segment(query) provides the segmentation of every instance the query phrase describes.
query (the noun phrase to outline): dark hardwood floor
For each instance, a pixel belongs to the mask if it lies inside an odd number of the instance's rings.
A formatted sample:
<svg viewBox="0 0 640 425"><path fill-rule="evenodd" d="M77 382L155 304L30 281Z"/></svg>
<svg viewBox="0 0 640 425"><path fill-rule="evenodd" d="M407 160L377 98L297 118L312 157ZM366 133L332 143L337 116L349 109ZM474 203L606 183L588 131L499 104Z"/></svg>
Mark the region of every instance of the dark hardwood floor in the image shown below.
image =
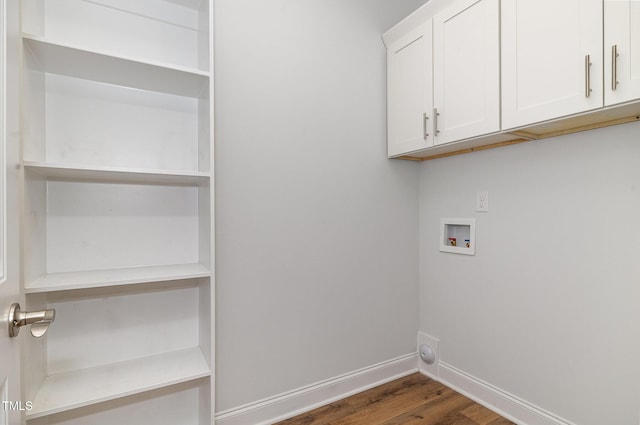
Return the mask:
<svg viewBox="0 0 640 425"><path fill-rule="evenodd" d="M301 415L278 423L277 425L515 425L510 421L505 419L493 412L445 386L420 374L416 373L319 408Z"/></svg>

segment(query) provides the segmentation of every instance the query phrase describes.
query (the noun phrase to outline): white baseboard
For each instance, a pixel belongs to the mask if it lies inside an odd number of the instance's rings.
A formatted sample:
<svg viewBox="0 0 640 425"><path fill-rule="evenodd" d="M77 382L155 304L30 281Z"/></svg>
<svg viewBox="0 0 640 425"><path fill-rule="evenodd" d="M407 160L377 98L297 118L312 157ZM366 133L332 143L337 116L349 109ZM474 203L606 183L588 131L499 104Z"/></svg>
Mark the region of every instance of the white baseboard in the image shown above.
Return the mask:
<svg viewBox="0 0 640 425"><path fill-rule="evenodd" d="M519 398L462 371L444 362L439 362L439 376L440 382L506 418L520 425L576 425Z"/></svg>
<svg viewBox="0 0 640 425"><path fill-rule="evenodd" d="M415 352L346 374L273 397L243 406L218 413L214 422L218 425L268 425L292 417L338 400L410 374L418 371L418 357Z"/></svg>
<svg viewBox="0 0 640 425"><path fill-rule="evenodd" d="M218 413L214 422L218 425L269 425L292 417L418 371L419 358L416 352L362 369L253 403ZM438 381L519 425L576 425L475 377L451 365L440 361L435 374L421 368L420 372Z"/></svg>

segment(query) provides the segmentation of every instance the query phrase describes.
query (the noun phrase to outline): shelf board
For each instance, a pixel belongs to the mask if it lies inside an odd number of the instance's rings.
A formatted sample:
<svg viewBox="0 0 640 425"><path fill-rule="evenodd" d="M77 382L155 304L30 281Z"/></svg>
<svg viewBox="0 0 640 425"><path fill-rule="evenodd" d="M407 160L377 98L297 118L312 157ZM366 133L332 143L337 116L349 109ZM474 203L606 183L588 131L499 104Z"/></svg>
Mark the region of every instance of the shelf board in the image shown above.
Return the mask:
<svg viewBox="0 0 640 425"><path fill-rule="evenodd" d="M126 268L45 274L24 286L25 293L37 293L96 288L112 286L129 285L156 282L161 282L199 278L211 276L211 271L202 264L180 264L172 265Z"/></svg>
<svg viewBox="0 0 640 425"><path fill-rule="evenodd" d="M28 47L38 59L43 71L55 74L135 88L192 97L208 97L209 72L197 69L153 62L138 60L134 58L115 56L109 53L89 50L76 46L49 41L42 38L24 34L23 39Z"/></svg>
<svg viewBox="0 0 640 425"><path fill-rule="evenodd" d="M28 420L115 399L209 376L210 370L200 348L196 347L112 364L51 375L45 378L33 401L33 409L25 413Z"/></svg>
<svg viewBox="0 0 640 425"><path fill-rule="evenodd" d="M203 172L189 172L156 170L121 168L123 167L102 167L72 166L33 161L24 161L25 168L38 175L49 178L80 180L90 180L119 182L142 183L176 184L195 185L208 184L211 174Z"/></svg>

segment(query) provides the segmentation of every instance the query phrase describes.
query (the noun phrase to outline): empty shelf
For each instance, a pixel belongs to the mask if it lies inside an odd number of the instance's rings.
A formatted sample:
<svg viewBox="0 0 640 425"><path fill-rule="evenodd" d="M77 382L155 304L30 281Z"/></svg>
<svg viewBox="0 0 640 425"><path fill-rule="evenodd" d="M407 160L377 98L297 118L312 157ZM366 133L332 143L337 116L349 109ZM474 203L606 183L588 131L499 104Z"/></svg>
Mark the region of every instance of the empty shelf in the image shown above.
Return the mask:
<svg viewBox="0 0 640 425"><path fill-rule="evenodd" d="M210 370L200 349L196 347L102 366L51 375L44 380L33 401L33 409L26 413L27 419L32 419L135 394L209 376Z"/></svg>
<svg viewBox="0 0 640 425"><path fill-rule="evenodd" d="M208 91L209 73L201 70L116 56L65 44L53 42L41 38L24 35L25 43L42 65L45 72L140 89L156 91L197 98L206 96Z"/></svg>
<svg viewBox="0 0 640 425"><path fill-rule="evenodd" d="M80 180L89 180L138 183L177 184L197 185L209 182L210 173L193 171L194 172L182 171L134 169L119 167L104 167L72 166L44 162L30 161L24 161L25 168L31 172L49 178Z"/></svg>
<svg viewBox="0 0 640 425"><path fill-rule="evenodd" d="M211 271L202 264L184 264L157 266L125 268L87 271L45 274L24 287L26 293L35 293L114 286L188 279L207 277L211 276Z"/></svg>

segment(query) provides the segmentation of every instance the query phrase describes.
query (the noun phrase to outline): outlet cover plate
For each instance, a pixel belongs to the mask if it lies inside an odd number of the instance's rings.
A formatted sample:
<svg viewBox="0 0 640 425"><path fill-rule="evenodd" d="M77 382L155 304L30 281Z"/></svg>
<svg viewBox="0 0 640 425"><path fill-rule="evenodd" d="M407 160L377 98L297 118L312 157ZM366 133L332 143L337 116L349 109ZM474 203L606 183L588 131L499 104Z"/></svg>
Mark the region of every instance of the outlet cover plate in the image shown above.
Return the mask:
<svg viewBox="0 0 640 425"><path fill-rule="evenodd" d="M477 192L476 193L476 212L488 212L489 210L489 195L488 191L479 191Z"/></svg>

